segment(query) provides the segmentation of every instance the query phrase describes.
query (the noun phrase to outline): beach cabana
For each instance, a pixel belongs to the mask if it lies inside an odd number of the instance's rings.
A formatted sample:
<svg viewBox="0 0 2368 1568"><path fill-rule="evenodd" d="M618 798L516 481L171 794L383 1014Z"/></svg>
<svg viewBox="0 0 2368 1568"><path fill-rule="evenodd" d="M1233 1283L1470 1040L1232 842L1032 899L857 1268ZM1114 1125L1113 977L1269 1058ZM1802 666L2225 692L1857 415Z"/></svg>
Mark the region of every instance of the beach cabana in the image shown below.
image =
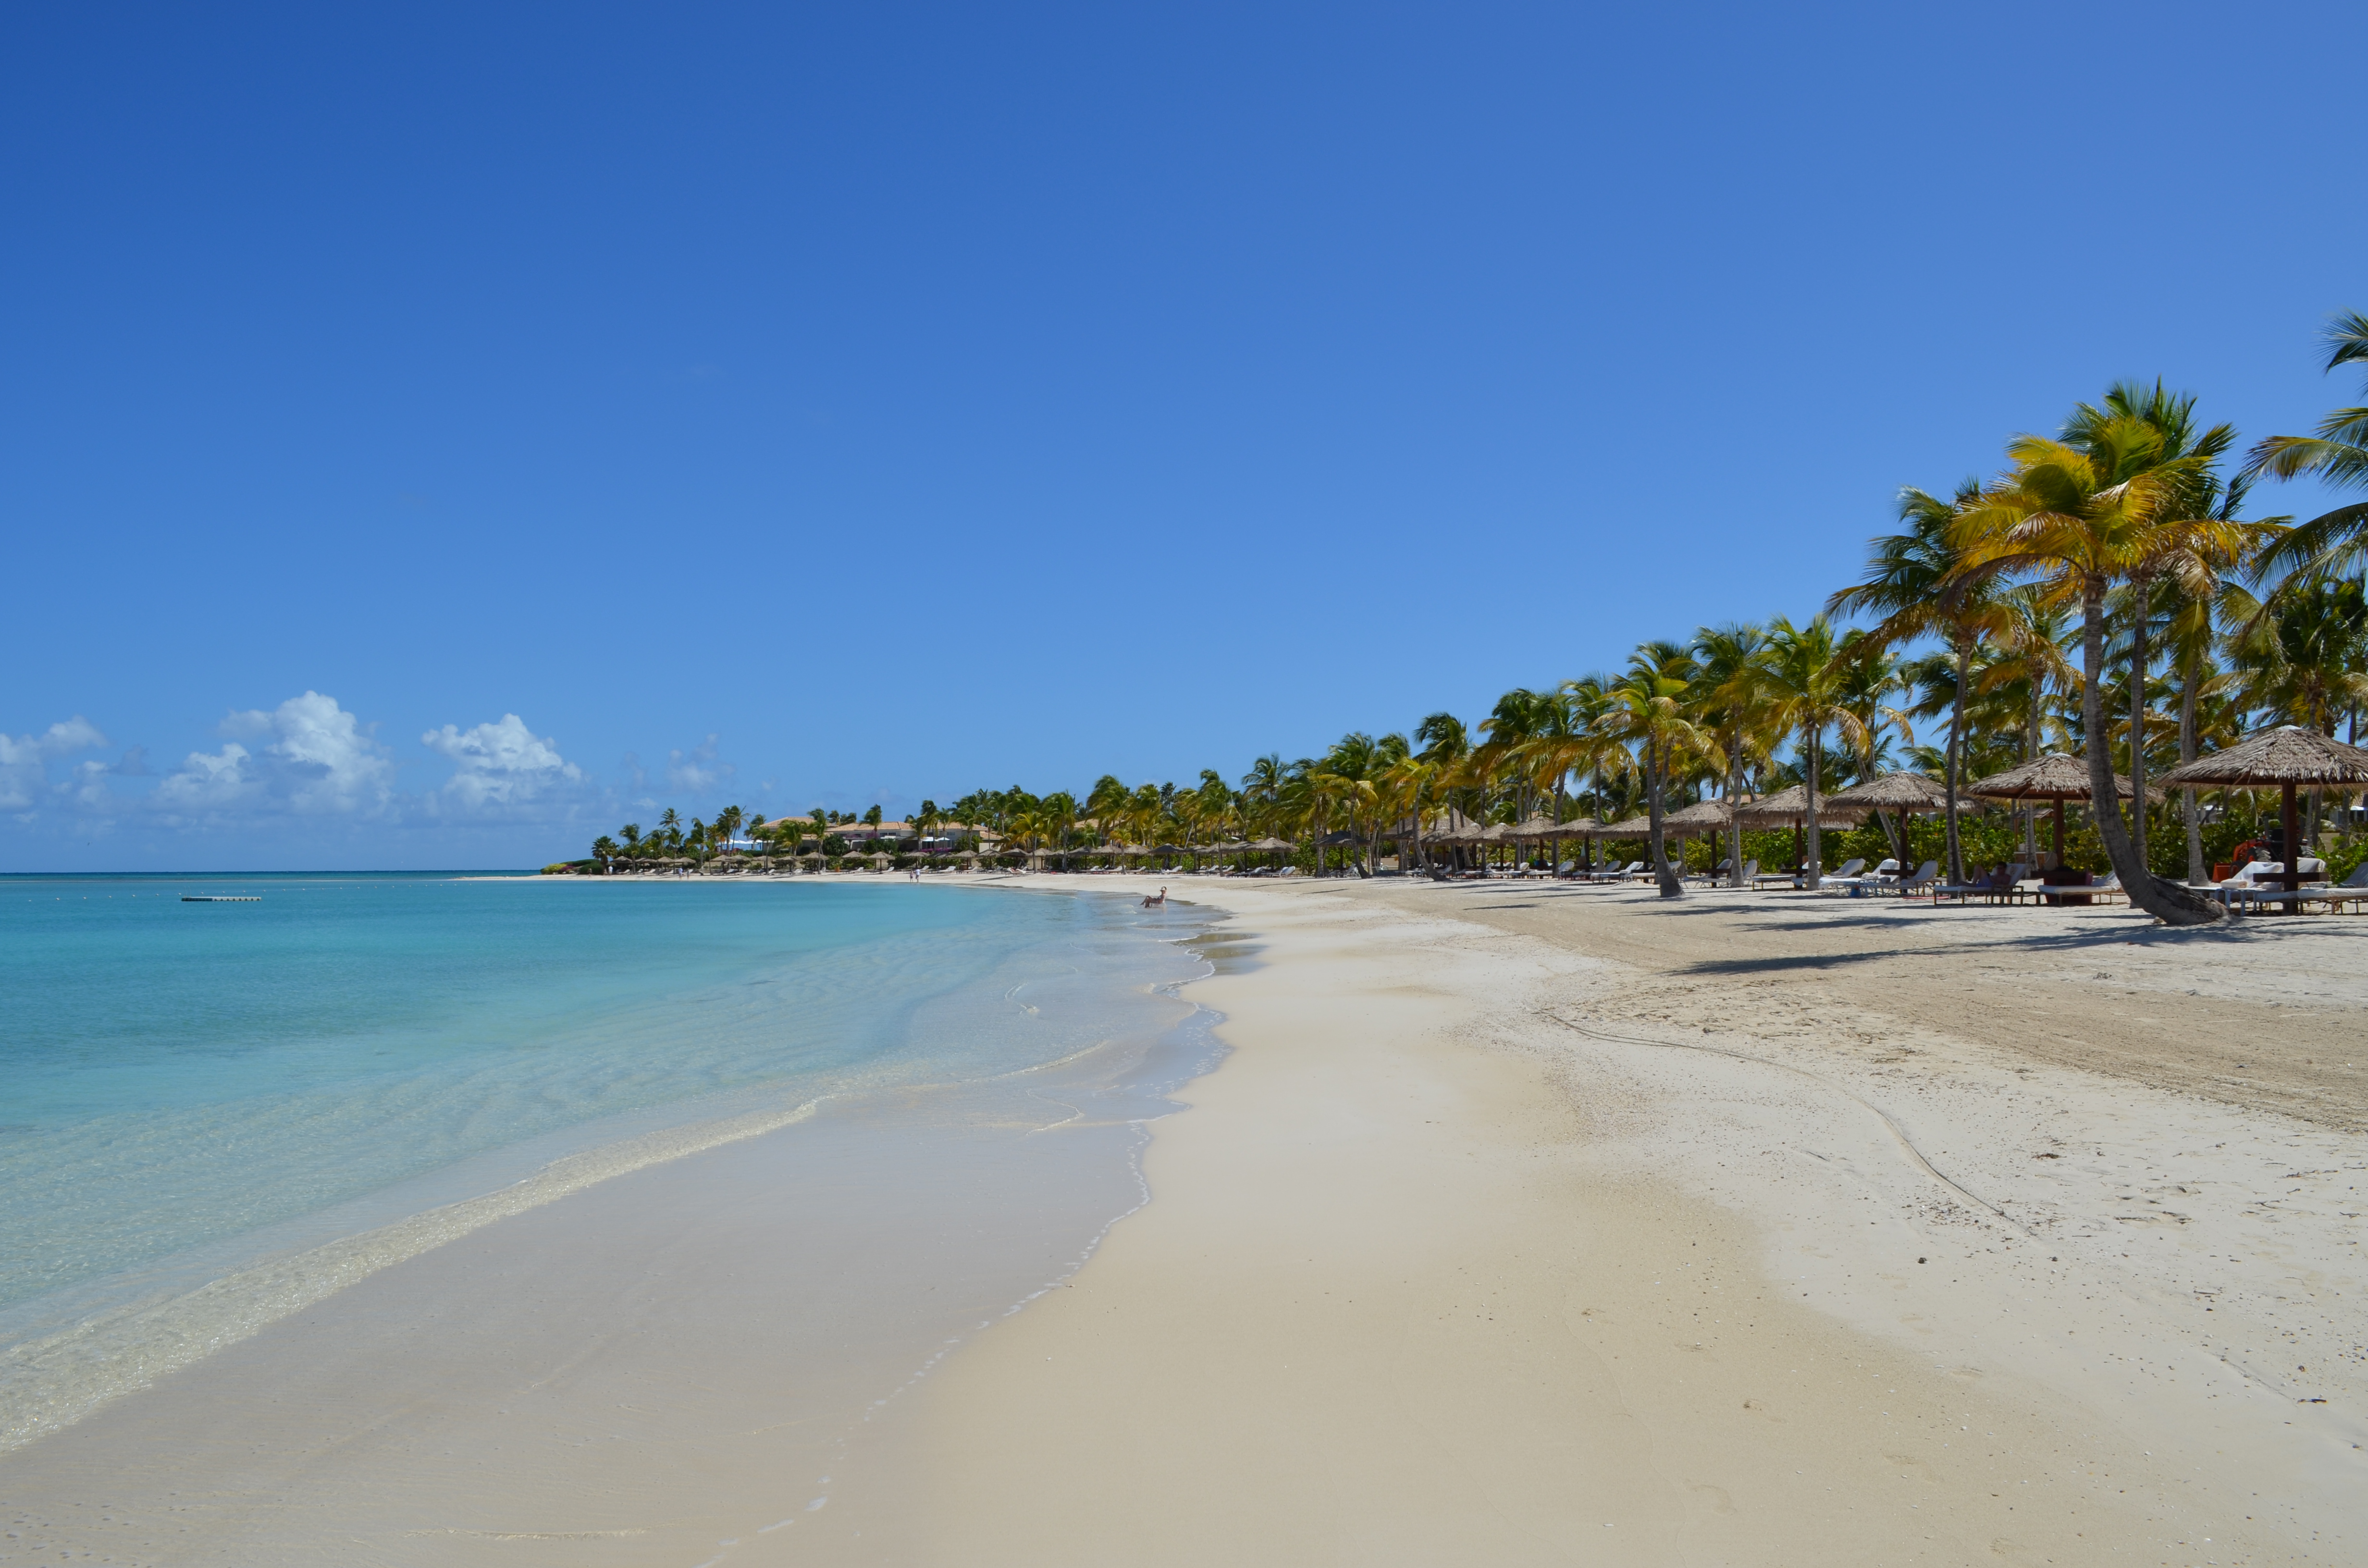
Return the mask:
<svg viewBox="0 0 2368 1568"><path fill-rule="evenodd" d="M1715 850L1715 835L1728 827L1733 820L1731 806L1724 800L1709 800L1664 813L1662 821L1665 838L1674 835L1679 841L1703 834L1713 835ZM1681 869L1683 861L1682 847L1676 858Z"/></svg>
<svg viewBox="0 0 2368 1568"><path fill-rule="evenodd" d="M1794 860L1796 865L1804 858L1804 835L1807 812L1807 794L1805 785L1796 785L1769 795L1735 803L1735 818L1745 825L1765 827L1790 824L1794 834ZM1870 808L1857 805L1835 805L1835 796L1829 792L1819 796L1817 817L1820 827L1852 826L1861 821Z"/></svg>
<svg viewBox="0 0 2368 1568"><path fill-rule="evenodd" d="M1850 807L1866 807L1879 817L1883 811L1892 811L1902 820L1896 850L1903 863L1900 875L1906 875L1907 842L1905 819L1910 815L1943 812L1947 807L1947 790L1943 784L1918 772L1896 771L1879 775L1830 795L1830 801Z"/></svg>
<svg viewBox="0 0 2368 1568"><path fill-rule="evenodd" d="M2282 798L2283 885L2287 911L2296 911L2303 855L2296 796L2297 787L2360 789L2368 786L2368 752L2296 725L2258 732L2238 744L2171 770L2162 780L2166 786L2280 790Z"/></svg>
<svg viewBox="0 0 2368 1568"><path fill-rule="evenodd" d="M2052 854L2055 867L2061 869L2063 858L2064 804L2067 800L2090 801L2091 790L2086 759L2051 752L2020 767L1975 781L1964 792L1979 799L2028 803L2044 801L2054 801ZM2116 795L2123 801L2133 798L2135 787L2126 776L2113 775ZM2159 793L2150 786L2148 798L2159 800Z"/></svg>
<svg viewBox="0 0 2368 1568"><path fill-rule="evenodd" d="M1926 776L1910 772L1893 772L1881 775L1827 796L1822 804L1921 813L1945 810L1947 793L1944 785Z"/></svg>

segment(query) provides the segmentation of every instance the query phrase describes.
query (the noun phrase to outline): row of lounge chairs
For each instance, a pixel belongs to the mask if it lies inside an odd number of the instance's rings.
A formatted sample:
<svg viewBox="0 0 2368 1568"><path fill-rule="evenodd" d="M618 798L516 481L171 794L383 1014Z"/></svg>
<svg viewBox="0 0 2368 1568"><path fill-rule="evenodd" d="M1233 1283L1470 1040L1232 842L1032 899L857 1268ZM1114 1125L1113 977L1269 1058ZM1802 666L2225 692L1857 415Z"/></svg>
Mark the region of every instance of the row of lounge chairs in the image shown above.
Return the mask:
<svg viewBox="0 0 2368 1568"><path fill-rule="evenodd" d="M1912 873L1903 874L1899 861L1887 859L1867 873L1864 858L1853 858L1817 881L1816 891L1859 896L1881 893L1929 897L1935 903L2080 906L2125 902L2128 894L2114 872L2086 882L2049 881L2027 863L2011 862L1992 874L1960 884L1941 882L1937 860L1927 860ZM2283 866L2278 862L2256 862L2217 886L2217 895L2235 912L2253 913L2288 903L2303 910L2318 903L2332 912L2347 908L2356 912L2368 903L2368 861L2358 868L2338 887L2326 884L2324 861L2305 858L2302 874L2318 881L2289 892L2279 884ZM1641 859L1588 872L1568 864L1549 874L1600 885L1655 880L1648 862ZM1763 872L1756 860L1746 860L1740 882L1758 891L1771 885L1804 887L1800 872ZM1711 872L1691 874L1686 880L1707 888L1727 886L1731 860L1723 860Z"/></svg>
<svg viewBox="0 0 2368 1568"><path fill-rule="evenodd" d="M2328 884L2325 861L2305 857L2297 867L2305 885L2290 891L2282 886L2284 866L2282 861L2254 862L2239 869L2237 874L2217 884L2216 895L2234 913L2254 913L2283 905L2305 913L2312 904L2323 904L2330 914L2348 907L2355 914L2368 898L2368 861L2356 868L2340 884Z"/></svg>

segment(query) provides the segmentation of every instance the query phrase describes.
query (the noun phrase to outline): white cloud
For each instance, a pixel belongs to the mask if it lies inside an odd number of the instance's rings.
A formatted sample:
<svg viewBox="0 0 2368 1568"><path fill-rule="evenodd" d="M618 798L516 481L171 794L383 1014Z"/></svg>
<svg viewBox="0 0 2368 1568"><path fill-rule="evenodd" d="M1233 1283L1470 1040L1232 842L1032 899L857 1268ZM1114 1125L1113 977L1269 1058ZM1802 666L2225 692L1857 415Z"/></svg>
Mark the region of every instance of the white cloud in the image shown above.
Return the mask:
<svg viewBox="0 0 2368 1568"><path fill-rule="evenodd" d="M331 698L310 690L271 710L234 711L222 722L221 732L231 738L217 753L194 753L157 787L153 799L156 809L174 816L217 815L238 811L307 815L358 815L382 812L393 797L393 764L385 748Z"/></svg>
<svg viewBox="0 0 2368 1568"><path fill-rule="evenodd" d="M108 744L105 735L81 715L55 723L40 735L11 736L0 732L0 810L28 810L48 788L47 766L49 759Z"/></svg>
<svg viewBox="0 0 2368 1568"><path fill-rule="evenodd" d="M718 761L719 736L711 733L701 744L688 754L679 750L670 750L666 777L669 788L693 795L703 793L737 773L733 764Z"/></svg>
<svg viewBox="0 0 2368 1568"><path fill-rule="evenodd" d="M518 715L507 712L498 722L484 722L464 732L450 723L422 734L422 744L455 762L455 771L441 790L442 796L462 811L476 812L513 808L574 789L584 781L582 769L564 758L551 739L536 736Z"/></svg>

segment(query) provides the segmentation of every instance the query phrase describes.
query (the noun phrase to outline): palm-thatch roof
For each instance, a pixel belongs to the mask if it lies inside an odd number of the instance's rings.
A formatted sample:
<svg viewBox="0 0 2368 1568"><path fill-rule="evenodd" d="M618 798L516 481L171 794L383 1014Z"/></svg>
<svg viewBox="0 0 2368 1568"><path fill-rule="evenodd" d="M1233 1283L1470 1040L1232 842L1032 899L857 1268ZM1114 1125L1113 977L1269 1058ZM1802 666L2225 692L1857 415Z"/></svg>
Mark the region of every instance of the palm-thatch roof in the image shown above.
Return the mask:
<svg viewBox="0 0 2368 1568"><path fill-rule="evenodd" d="M1649 815L1640 815L1605 825L1596 831L1598 836L1618 838L1641 837L1649 834L1651 825Z"/></svg>
<svg viewBox="0 0 2368 1568"><path fill-rule="evenodd" d="M1966 788L1966 794L1990 800L2087 800L2092 793L2086 759L2050 752L2022 766L1977 780ZM2126 776L2113 775L2116 793L2124 800L2134 795L2134 787ZM2149 785L2149 798L2157 798L2153 785Z"/></svg>
<svg viewBox="0 0 2368 1568"><path fill-rule="evenodd" d="M2368 788L2368 750L2346 744L2308 728L2283 726L2259 732L2236 744L2174 769L2163 777L2162 783L2174 787L2276 788L2287 785Z"/></svg>
<svg viewBox="0 0 2368 1568"><path fill-rule="evenodd" d="M1689 834L1725 828L1732 820L1728 802L1713 800L1700 802L1663 815L1664 831Z"/></svg>
<svg viewBox="0 0 2368 1568"><path fill-rule="evenodd" d="M1736 805L1736 816L1743 822L1759 824L1785 824L1807 815L1806 786L1797 786ZM1850 825L1862 819L1869 808L1849 804L1836 805L1833 794L1820 796L1817 817L1820 825Z"/></svg>
<svg viewBox="0 0 2368 1568"><path fill-rule="evenodd" d="M1296 846L1291 842L1277 837L1269 836L1252 843L1248 847L1262 852L1277 852L1292 850Z"/></svg>
<svg viewBox="0 0 2368 1568"><path fill-rule="evenodd" d="M1946 804L1946 786L1919 773L1900 771L1882 774L1827 797L1832 803L1907 812L1942 811Z"/></svg>
<svg viewBox="0 0 2368 1568"><path fill-rule="evenodd" d="M1557 837L1580 836L1591 831L1593 824L1582 822L1557 823L1543 815L1534 814L1510 829L1508 835L1515 838L1543 839Z"/></svg>

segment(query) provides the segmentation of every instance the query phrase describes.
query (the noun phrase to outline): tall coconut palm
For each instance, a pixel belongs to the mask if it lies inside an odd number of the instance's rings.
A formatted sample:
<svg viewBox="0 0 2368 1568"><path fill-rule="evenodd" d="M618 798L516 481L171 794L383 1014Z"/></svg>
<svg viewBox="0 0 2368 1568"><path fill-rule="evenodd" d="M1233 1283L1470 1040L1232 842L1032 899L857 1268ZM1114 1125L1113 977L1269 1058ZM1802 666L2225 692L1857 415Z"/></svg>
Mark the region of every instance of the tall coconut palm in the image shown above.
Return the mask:
<svg viewBox="0 0 2368 1568"><path fill-rule="evenodd" d="M2008 589L2003 600L2014 620L2014 629L1974 676L1974 690L1984 696L2009 699L2020 720L1999 728L2000 734L2020 732L2019 763L2032 763L2047 749L2049 694L2069 692L2078 685L2078 675L2062 649L2070 625L2063 608L2027 584ZM2038 864L2035 812L2027 806L2022 812L2023 853L2026 862Z"/></svg>
<svg viewBox="0 0 2368 1568"><path fill-rule="evenodd" d="M1969 665L1983 642L2011 635L2014 617L2001 601L2003 588L1995 577L1959 575L1960 553L1949 538L1958 509L1979 499L1980 483L1968 478L1947 501L1911 486L1901 491L1896 512L1907 529L1873 539L1864 579L1832 595L1827 608L1834 615L1866 613L1880 617L1860 648L1869 657L1928 636L1939 639L1948 650L1954 675L1945 767L1945 855L1950 881L1964 881L1959 809Z"/></svg>
<svg viewBox="0 0 2368 1568"><path fill-rule="evenodd" d="M1690 652L1679 644L1664 641L1643 643L1631 657L1626 671L1606 689L1611 704L1608 732L1634 745L1648 793L1649 848L1661 897L1668 899L1683 896L1683 882L1668 859L1663 824L1665 796L1668 782L1681 767L1716 756L1713 739L1690 718L1687 704L1695 670Z"/></svg>
<svg viewBox="0 0 2368 1568"><path fill-rule="evenodd" d="M1796 733L1800 738L1805 792L1804 882L1814 889L1822 872L1822 842L1819 820L1825 732L1833 728L1850 745L1863 743L1863 726L1849 706L1850 664L1856 656L1856 647L1846 650L1829 618L1820 614L1801 626L1782 616L1771 621L1759 664L1772 718L1781 730Z"/></svg>
<svg viewBox="0 0 2368 1568"><path fill-rule="evenodd" d="M1115 775L1104 774L1095 783L1089 791L1085 805L1085 812L1094 819L1100 836L1105 840L1117 841L1122 839L1129 790Z"/></svg>
<svg viewBox="0 0 2368 1568"><path fill-rule="evenodd" d="M2218 920L2226 911L2178 883L2154 878L2141 861L2121 812L2109 748L2104 744L2105 600L2112 585L2138 574L2186 577L2197 551L2238 549L2239 530L2228 522L2191 516L2225 437L2173 454L2156 425L2128 413L2081 408L2067 421L2064 438L2020 436L2008 446L2009 469L1960 513L1950 540L1960 552L1960 576L2028 574L2053 598L2080 608L2083 669L2082 716L2095 819L2111 861L2133 902L2169 924L2185 926Z"/></svg>
<svg viewBox="0 0 2368 1568"><path fill-rule="evenodd" d="M2268 437L2252 448L2241 474L2246 478L2266 475L2282 481L2308 475L2338 488L2368 489L2368 407L2337 408L2320 422L2316 437ZM2368 501L2340 506L2315 517L2271 543L2260 559L2260 572L2290 572L2304 578L2357 572L2368 559ZM2368 364L2368 316L2355 311L2339 313L2322 334L2328 350L2323 373L2347 364Z"/></svg>
<svg viewBox="0 0 2368 1568"><path fill-rule="evenodd" d="M1416 725L1412 739L1421 749L1415 755L1429 768L1433 801L1452 806L1455 802L1454 792L1463 781L1464 770L1472 756L1473 745L1467 727L1455 714L1441 710L1428 715ZM1419 819L1417 824L1417 854L1429 864L1428 850L1421 845Z"/></svg>
<svg viewBox="0 0 2368 1568"><path fill-rule="evenodd" d="M1693 641L1695 706L1702 723L1712 733L1721 753L1729 797L1741 787L1747 755L1763 751L1770 707L1759 661L1767 644L1766 632L1756 625L1730 623L1699 629ZM1741 819L1730 815L1728 846L1729 886L1741 888L1744 868Z"/></svg>
<svg viewBox="0 0 2368 1568"><path fill-rule="evenodd" d="M1911 687L1907 661L1886 651L1862 651L1867 633L1854 630L1844 635L1841 650L1849 656L1844 674L1842 705L1859 722L1860 734L1854 749L1858 781L1872 779L1881 770L1886 729L1897 732L1903 746L1912 747L1916 743L1910 713L1889 699ZM1890 845L1893 858L1905 859L1907 852L1903 812L1896 824L1879 811L1873 812ZM1951 692L1964 684L1964 671L1952 663L1949 667ZM1964 722L1962 710L1957 714L1961 725Z"/></svg>
<svg viewBox="0 0 2368 1568"><path fill-rule="evenodd" d="M1485 740L1474 759L1486 776L1505 778L1513 786L1516 819L1529 816L1533 787L1531 744L1553 722L1554 697L1517 687L1499 698L1489 717L1481 726Z"/></svg>

